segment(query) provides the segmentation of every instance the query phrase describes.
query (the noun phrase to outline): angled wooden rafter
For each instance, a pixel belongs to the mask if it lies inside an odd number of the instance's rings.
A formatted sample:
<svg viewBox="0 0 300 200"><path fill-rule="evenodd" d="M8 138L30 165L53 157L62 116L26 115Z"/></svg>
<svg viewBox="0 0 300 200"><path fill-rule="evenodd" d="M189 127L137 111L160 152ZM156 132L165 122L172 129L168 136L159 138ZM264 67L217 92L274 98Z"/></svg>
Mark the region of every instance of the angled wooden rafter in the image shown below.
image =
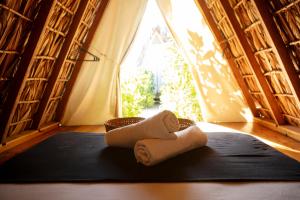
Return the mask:
<svg viewBox="0 0 300 200"><path fill-rule="evenodd" d="M238 21L235 15L234 11L227 0L220 0L220 2L225 12L225 14L228 18L236 36L241 44L242 50L246 56L246 58L252 69L253 73L261 88L262 93L271 111L273 117L276 123L276 124L281 125L286 123L283 115L281 109L276 101L275 97L274 97L268 84L260 68L260 66L255 57L248 42L242 29L240 26Z"/></svg>
<svg viewBox="0 0 300 200"><path fill-rule="evenodd" d="M56 120L60 122L62 120L65 109L71 93L74 85L78 76L80 69L84 61L82 60L78 60L75 65L70 79L66 84L66 89L64 94L59 104L58 105L57 111ZM109 2L109 0L102 0L98 9L94 20L92 25L91 26L88 35L84 44L83 43L83 48L88 50L90 46L94 35L101 20L104 13L105 9ZM85 58L85 54L81 56Z"/></svg>
<svg viewBox="0 0 300 200"><path fill-rule="evenodd" d="M54 0L50 0L48 1L42 1L39 13L34 22L27 46L28 46L21 59L19 65L22 67L19 67L14 79L12 86L13 90L10 90L8 95L11 100L8 100L3 110L3 114L0 119L1 123L0 130L0 134L2 143L5 144L6 139L8 132L9 126L12 120L14 114L16 110L21 94L22 90L24 89L26 80L30 66L34 63L34 57L37 53L38 49L37 48L41 42L41 37L46 28L45 24L50 20L50 14L54 8L55 2Z"/></svg>
<svg viewBox="0 0 300 200"><path fill-rule="evenodd" d="M41 128L42 123L46 113L47 106L48 106L50 102L54 92L54 88L56 83L59 78L60 71L63 64L67 58L69 52L71 48L71 45L74 40L76 32L77 29L80 23L84 13L89 4L89 1L81 1L80 3L77 11L72 22L69 30L65 40L61 51L53 67L53 70L50 77L48 81L47 87L41 100L38 110L33 119L33 123L32 128L37 129Z"/></svg>
<svg viewBox="0 0 300 200"><path fill-rule="evenodd" d="M198 0L198 3L200 8L214 35L220 45L221 48L225 55L229 65L230 66L234 76L241 89L245 99L253 115L253 116L258 117L258 113L254 103L253 99L250 94L248 88L245 83L232 57L226 49L227 48L225 43L224 42L224 38L219 30L217 25L214 20L207 5L204 0Z"/></svg>
<svg viewBox="0 0 300 200"><path fill-rule="evenodd" d="M297 103L298 109L300 109L300 80L297 73L296 69L293 67L293 63L285 46L285 44L280 35L280 34L276 28L276 25L273 19L272 15L268 10L267 4L263 1L259 0L253 0L253 3L258 11L259 15L259 19L263 22L262 25L263 26L268 37L271 38L271 42L272 44L273 50L278 57L278 61L282 69L282 71L285 75L285 77L289 85Z"/></svg>

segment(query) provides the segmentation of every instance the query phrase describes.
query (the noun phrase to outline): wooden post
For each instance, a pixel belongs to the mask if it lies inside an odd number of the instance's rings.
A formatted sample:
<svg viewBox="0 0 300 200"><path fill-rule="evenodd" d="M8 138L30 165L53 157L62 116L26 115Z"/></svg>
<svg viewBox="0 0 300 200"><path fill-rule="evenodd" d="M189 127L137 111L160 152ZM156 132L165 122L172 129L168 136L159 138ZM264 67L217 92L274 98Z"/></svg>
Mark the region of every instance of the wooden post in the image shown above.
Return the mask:
<svg viewBox="0 0 300 200"><path fill-rule="evenodd" d="M241 89L245 99L253 115L253 116L258 117L258 113L255 104L251 95L238 69L231 56L226 49L226 45L224 45L224 38L221 33L216 24L211 14L210 15L210 11L205 2L205 0L198 0L198 3L201 10L204 16L220 46L225 55L229 65L238 84Z"/></svg>
<svg viewBox="0 0 300 200"><path fill-rule="evenodd" d="M64 43L61 51L53 67L53 70L50 77L48 81L47 87L41 100L38 110L33 119L33 125L32 125L34 129L37 129L42 128L41 127L43 120L48 104L49 104L54 92L54 87L58 80L61 68L66 59L71 48L71 45L74 39L76 31L81 21L83 15L89 3L89 1L81 1L78 8L77 12L76 12L69 30Z"/></svg>
<svg viewBox="0 0 300 200"><path fill-rule="evenodd" d="M264 1L260 0L253 0L253 2L255 6L259 12L259 16L258 16L264 28L267 35L271 39L273 50L278 57L278 61L282 69L282 71L285 75L285 77L289 85L297 103L298 109L300 109L300 80L297 74L297 70L293 67L293 63L285 46L285 44L281 37L279 32L276 28L276 25L270 12L268 12L268 7L266 3Z"/></svg>
<svg viewBox="0 0 300 200"><path fill-rule="evenodd" d="M54 7L55 4L53 0L47 1L42 1L39 13L34 22L29 40L27 46L26 50L23 55L20 61L18 70L13 81L11 89L8 94L10 100L7 100L6 105L4 105L3 114L1 117L0 135L2 139L2 143L5 143L8 132L9 126L11 122L19 101L21 93L25 86L26 79L28 72L29 68L33 63L34 59L34 55L36 55L38 49L37 48L41 42L41 36L45 30L47 22L50 18L49 15Z"/></svg>
<svg viewBox="0 0 300 200"><path fill-rule="evenodd" d="M237 37L242 47L242 49L247 59L251 66L256 79L258 82L265 99L267 100L266 102L268 105L271 111L273 117L276 123L280 125L285 123L285 122L281 109L276 101L275 97L274 97L266 80L260 68L260 66L255 57L254 53L253 53L249 44L242 29L239 24L235 16L234 10L231 7L227 0L220 0L220 2L225 12L225 14L228 18Z"/></svg>
<svg viewBox="0 0 300 200"><path fill-rule="evenodd" d="M70 79L66 84L66 89L64 95L61 100L61 101L58 106L57 111L56 119L57 121L61 121L66 107L68 101L74 85L75 83L81 67L83 63L83 60L79 60L81 61L77 61L76 65L74 67L73 72ZM91 27L88 33L88 35L85 42L83 46L84 49L89 49L90 46L94 35L97 29L109 0L102 0L101 4L96 14L95 18ZM85 52L81 57L85 57Z"/></svg>

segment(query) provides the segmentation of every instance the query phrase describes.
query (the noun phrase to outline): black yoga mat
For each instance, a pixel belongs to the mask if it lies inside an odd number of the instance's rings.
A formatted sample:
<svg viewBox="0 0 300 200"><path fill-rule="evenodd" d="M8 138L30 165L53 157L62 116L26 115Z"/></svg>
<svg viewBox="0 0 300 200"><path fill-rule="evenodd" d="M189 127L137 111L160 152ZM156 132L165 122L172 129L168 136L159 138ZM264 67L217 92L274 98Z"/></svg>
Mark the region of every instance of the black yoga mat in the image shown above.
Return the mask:
<svg viewBox="0 0 300 200"><path fill-rule="evenodd" d="M136 162L132 149L107 147L104 142L104 138L102 135L89 133L70 133L61 133L52 137L23 153L18 155L0 166L0 182L59 182L82 181L115 182L174 182L197 181L223 181L276 180L300 180L300 163L291 159L252 137L235 133L225 133L219 132L207 133L209 138L208 146L196 149L173 158L151 167L146 167Z"/></svg>

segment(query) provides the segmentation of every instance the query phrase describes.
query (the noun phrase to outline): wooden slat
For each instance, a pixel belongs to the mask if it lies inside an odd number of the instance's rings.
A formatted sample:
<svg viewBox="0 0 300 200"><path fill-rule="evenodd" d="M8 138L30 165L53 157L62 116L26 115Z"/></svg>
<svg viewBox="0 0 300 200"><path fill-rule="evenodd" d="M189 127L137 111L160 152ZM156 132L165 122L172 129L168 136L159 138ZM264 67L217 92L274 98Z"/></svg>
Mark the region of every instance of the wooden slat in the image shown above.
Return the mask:
<svg viewBox="0 0 300 200"><path fill-rule="evenodd" d="M274 69L271 71L266 72L265 71L264 76L270 76L276 74L282 74L282 70L278 69Z"/></svg>
<svg viewBox="0 0 300 200"><path fill-rule="evenodd" d="M263 94L259 91L250 91L251 94L256 95L261 95Z"/></svg>
<svg viewBox="0 0 300 200"><path fill-rule="evenodd" d="M63 97L58 105L56 119L57 121L61 121L68 101L74 85L76 81L80 69L83 63L83 60L79 60L74 67L73 72L71 76L69 81L66 84L66 89ZM106 7L109 1L110 0L102 0L99 8L97 11L95 18L91 27L88 33L88 35L85 42L83 46L84 49L89 49L90 46L94 35L100 22ZM83 54L82 57L85 57L86 53Z"/></svg>
<svg viewBox="0 0 300 200"><path fill-rule="evenodd" d="M33 24L33 25L29 40L27 45L28 47L24 53L20 61L20 66L15 76L15 80L12 83L12 87L10 87L14 89L9 91L8 95L11 100L6 102L6 105L4 105L3 114L1 117L0 135L2 143L4 144L6 140L6 137L8 133L9 125L11 122L19 101L21 93L24 89L26 80L29 68L33 63L34 57L37 53L37 48L41 42L41 37L46 28L45 23L50 19L50 15L55 4L53 0L47 1L42 1L40 10L37 17Z"/></svg>
<svg viewBox="0 0 300 200"><path fill-rule="evenodd" d="M300 128L294 126L288 125L278 125L270 121L259 119L261 118L254 118L254 122L258 123L266 127L271 129L272 130L279 132L282 134L292 138L300 142Z"/></svg>
<svg viewBox="0 0 300 200"><path fill-rule="evenodd" d="M220 45L228 61L229 66L230 66L234 76L237 81L238 84L242 91L244 97L253 115L257 117L258 115L257 108L256 110L255 104L251 95L249 92L248 88L245 83L231 55L226 49L226 45ZM218 28L216 23L213 18L208 7L204 0L198 0L198 3L201 10L213 33L218 42L220 43L224 40L223 36Z"/></svg>
<svg viewBox="0 0 300 200"><path fill-rule="evenodd" d="M235 61L238 61L245 58L245 56L243 55L241 55L237 57L236 56Z"/></svg>
<svg viewBox="0 0 300 200"><path fill-rule="evenodd" d="M274 53L277 55L279 64L281 66L283 74L284 74L290 88L295 98L297 105L298 109L300 109L300 80L297 74L297 70L293 67L293 63L289 55L289 53L285 46L285 44L280 35L280 34L276 28L276 25L271 14L272 13L267 12L267 6L263 1L259 0L253 0L254 4L259 12L259 17L265 30L266 34L271 40L273 48Z"/></svg>
<svg viewBox="0 0 300 200"><path fill-rule="evenodd" d="M9 54L21 54L17 51L13 50L0 50L0 53Z"/></svg>
<svg viewBox="0 0 300 200"><path fill-rule="evenodd" d="M9 123L9 126L13 126L24 123L31 121L33 120L31 119L25 119L20 121L19 121L11 123L10 125Z"/></svg>
<svg viewBox="0 0 300 200"><path fill-rule="evenodd" d="M254 22L248 26L244 28L244 31L247 32L253 28L257 26L261 23L261 21L258 21Z"/></svg>
<svg viewBox="0 0 300 200"><path fill-rule="evenodd" d="M288 44L291 46L300 44L300 40L295 41L291 42Z"/></svg>
<svg viewBox="0 0 300 200"><path fill-rule="evenodd" d="M234 11L236 9L243 4L243 0L240 0L237 4L233 6Z"/></svg>
<svg viewBox="0 0 300 200"><path fill-rule="evenodd" d="M250 64L255 77L259 84L258 85L263 93L264 97L267 101L266 102L268 105L271 111L273 117L277 124L285 124L285 121L280 108L276 101L275 97L273 96L267 81L261 71L260 66L256 59L246 38L244 33L237 20L233 10L228 2L229 1L220 1L221 4L224 9L225 13L227 16L241 45L243 51L246 56L247 59Z"/></svg>
<svg viewBox="0 0 300 200"><path fill-rule="evenodd" d="M42 128L41 127L42 123L46 113L47 106L48 106L55 91L54 92L54 87L59 78L60 71L62 70L63 63L64 63L71 48L71 45L74 40L75 34L78 27L80 23L84 13L85 12L88 5L88 1L81 1L78 8L71 25L67 35L61 51L53 67L53 70L50 77L48 81L47 87L45 91L40 104L37 112L34 117L32 127L36 129Z"/></svg>
<svg viewBox="0 0 300 200"><path fill-rule="evenodd" d="M224 15L217 23L217 25L220 25L226 18Z"/></svg>
<svg viewBox="0 0 300 200"><path fill-rule="evenodd" d="M300 118L290 115L286 114L284 114L285 117L290 118L294 120L296 120L300 122Z"/></svg>
<svg viewBox="0 0 300 200"><path fill-rule="evenodd" d="M273 48L268 48L260 50L259 50L254 53L254 55L262 54L263 53L273 51Z"/></svg>
<svg viewBox="0 0 300 200"><path fill-rule="evenodd" d="M27 21L32 22L32 20L20 13L2 4L0 4L0 8L2 8L9 11L10 12L14 14Z"/></svg>
<svg viewBox="0 0 300 200"><path fill-rule="evenodd" d="M278 14L284 11L292 6L296 5L296 4L300 3L300 0L295 0L297 1L294 1L286 5L277 11L276 10L276 14Z"/></svg>
<svg viewBox="0 0 300 200"><path fill-rule="evenodd" d="M48 26L47 25L47 29L52 32L62 36L65 37L66 37L65 33L62 32Z"/></svg>
<svg viewBox="0 0 300 200"><path fill-rule="evenodd" d="M252 74L243 74L242 77L245 78L251 78L255 76Z"/></svg>
<svg viewBox="0 0 300 200"><path fill-rule="evenodd" d="M72 15L74 15L73 11L64 6L63 4L58 1L57 0L57 5L58 5L65 11Z"/></svg>
<svg viewBox="0 0 300 200"><path fill-rule="evenodd" d="M56 58L55 57L47 56L37 56L39 55L35 56L35 59L39 59L52 60L54 61Z"/></svg>

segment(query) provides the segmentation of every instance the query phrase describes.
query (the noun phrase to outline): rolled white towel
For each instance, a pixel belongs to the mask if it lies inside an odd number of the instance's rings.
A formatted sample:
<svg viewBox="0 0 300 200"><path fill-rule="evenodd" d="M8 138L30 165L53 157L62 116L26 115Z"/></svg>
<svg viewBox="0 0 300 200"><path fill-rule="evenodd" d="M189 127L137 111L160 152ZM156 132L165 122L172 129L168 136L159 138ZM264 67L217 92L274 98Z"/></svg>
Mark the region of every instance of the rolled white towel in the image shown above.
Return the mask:
<svg viewBox="0 0 300 200"><path fill-rule="evenodd" d="M135 145L134 152L137 162L141 163L147 166L154 165L167 159L183 153L199 147L207 145L207 135L202 132L197 126L192 126L188 128L181 131L176 132L177 138L173 140L147 139L138 141Z"/></svg>
<svg viewBox="0 0 300 200"><path fill-rule="evenodd" d="M155 138L164 139L176 139L174 132L179 130L179 123L177 118L173 112L165 110L153 116L135 124L130 125L123 127L118 128L110 131L105 134L105 139L106 143L110 146L127 147L134 147L135 143L139 140Z"/></svg>

